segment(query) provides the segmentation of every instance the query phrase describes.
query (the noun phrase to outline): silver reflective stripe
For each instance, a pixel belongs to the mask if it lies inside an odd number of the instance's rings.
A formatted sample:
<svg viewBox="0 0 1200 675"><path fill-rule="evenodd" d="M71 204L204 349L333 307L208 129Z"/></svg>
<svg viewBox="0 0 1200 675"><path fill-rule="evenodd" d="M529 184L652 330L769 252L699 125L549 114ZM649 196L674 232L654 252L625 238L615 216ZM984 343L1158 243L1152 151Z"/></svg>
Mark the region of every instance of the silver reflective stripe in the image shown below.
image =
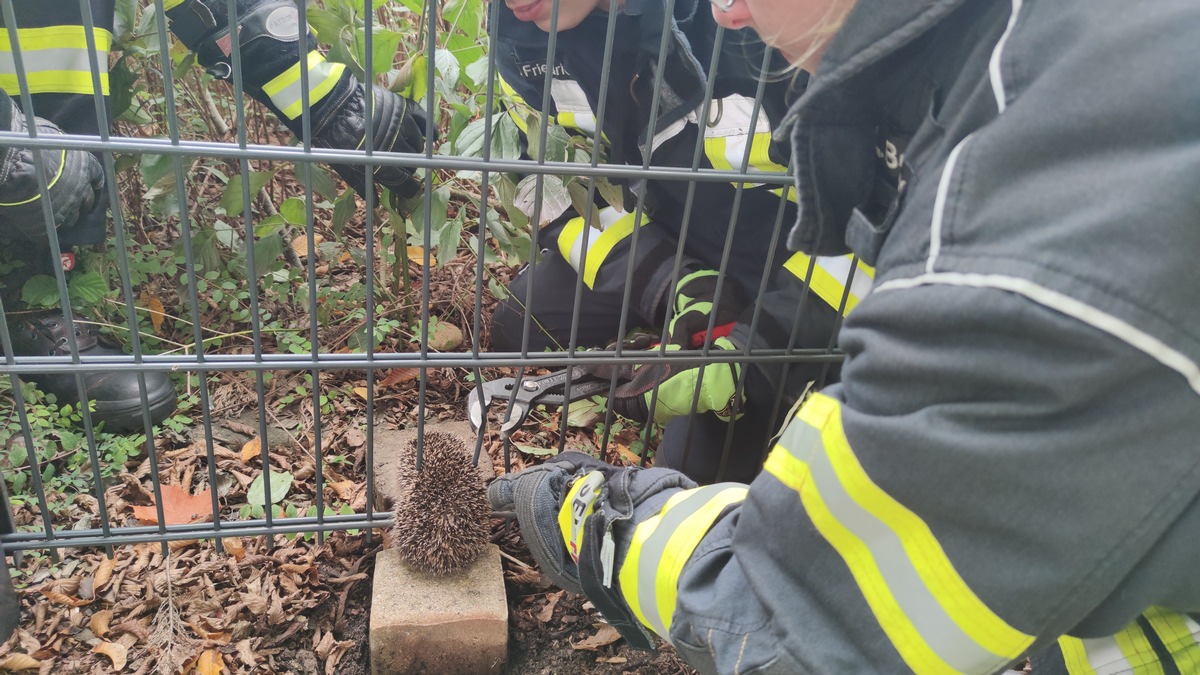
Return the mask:
<svg viewBox="0 0 1200 675"><path fill-rule="evenodd" d="M789 425L780 443L790 454L808 465L812 483L833 518L868 548L888 589L907 619L933 652L955 670L963 673L994 672L1008 663L1010 659L985 649L959 627L934 596L914 566L896 532L862 507L847 493L833 466L825 449L820 430L798 419Z"/></svg>
<svg viewBox="0 0 1200 675"><path fill-rule="evenodd" d="M54 92L53 83L48 83L38 76L42 74L56 73L55 79L63 79L57 73L70 74L72 80L82 77L87 79L81 81L91 86L92 61L86 48L59 47L43 49L22 49L21 53L26 76L29 80L29 87L32 93ZM0 51L0 77L8 76L16 79L17 71L14 57L12 51ZM96 61L102 68L102 81L106 80L108 59L107 52L96 50ZM51 88L47 89L46 84L51 84Z"/></svg>
<svg viewBox="0 0 1200 675"><path fill-rule="evenodd" d="M636 592L641 609L647 621L657 634L669 640L669 633L664 618L660 615L656 591L659 566L671 537L684 522L707 504L710 500L733 484L726 483L707 486L696 490L681 502L671 507L663 516L651 535L643 542L638 567L638 575L639 583Z"/></svg>
<svg viewBox="0 0 1200 675"><path fill-rule="evenodd" d="M1085 639L1080 640L1090 665L1097 675L1115 675L1134 672L1133 666L1126 658L1116 640L1112 637Z"/></svg>

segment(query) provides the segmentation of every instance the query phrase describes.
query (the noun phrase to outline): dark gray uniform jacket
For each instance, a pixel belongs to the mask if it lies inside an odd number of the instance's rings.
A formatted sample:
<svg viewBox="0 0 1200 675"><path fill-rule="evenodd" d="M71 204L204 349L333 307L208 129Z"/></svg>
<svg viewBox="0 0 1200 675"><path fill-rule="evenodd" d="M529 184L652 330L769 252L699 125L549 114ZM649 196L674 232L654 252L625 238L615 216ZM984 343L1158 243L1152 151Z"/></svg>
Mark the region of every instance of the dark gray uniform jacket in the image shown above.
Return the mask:
<svg viewBox="0 0 1200 675"><path fill-rule="evenodd" d="M1198 672L1200 592L1200 181L1200 5L1192 0L860 0L805 95L790 113L801 210L790 244L813 253L834 254L853 249L876 266L876 287L847 318L838 341L848 354L842 381L803 405L744 499L724 509L684 564L665 616L674 618L665 634L701 672L832 673L995 672L1067 635L1050 665L1080 673L1132 672L1141 659L1159 657L1171 667L1136 672ZM622 577L621 594L644 607L655 592L645 543L636 574ZM898 177L880 169L881 141L905 150ZM871 196L898 187L890 209L873 209ZM641 536L657 525L640 512Z"/></svg>
<svg viewBox="0 0 1200 675"><path fill-rule="evenodd" d="M710 125L699 125L695 118L704 101L717 28L708 5L696 0L675 0L673 17L665 17L663 0L629 1L617 19L607 91L601 91L608 13L594 12L577 27L557 34L549 115L575 120L598 115L604 97L603 130L609 164L690 169L699 150L699 169L715 169L710 145L716 127L735 119L732 100L755 101L762 72L778 72L786 65L777 53L764 62L764 46L749 31L727 32L712 79L714 103L709 111ZM720 269L729 230L734 229L727 266L727 279L744 299L757 297L765 275L772 276L758 312L747 306L732 337L738 347L769 348L828 348L839 315L833 306L804 291L803 276L782 269L790 254L785 247L786 233L795 217L795 207L769 185L748 184L740 191L731 183L655 180L634 182L626 192L625 212L634 213L641 194L646 225L639 230L636 252L631 235L618 242L605 257L590 288L622 297L629 267L633 268L631 327L647 322L657 329L671 300L672 273L681 236L684 265L696 269ZM499 70L507 86L534 110L544 105L548 35L533 24L519 22L504 5L491 32ZM767 155L780 173L791 163L787 139L769 137L786 113L789 100L803 87L804 77L774 77L762 93L759 132L769 144ZM777 398L779 367L751 369L747 396L770 404ZM796 366L788 379L794 399L808 382L829 369L828 364ZM578 214L573 211L539 232L539 246L556 252L564 222ZM662 78L656 78L664 29L668 32ZM729 164L740 170L743 156L730 150ZM578 101L560 94L575 90Z"/></svg>

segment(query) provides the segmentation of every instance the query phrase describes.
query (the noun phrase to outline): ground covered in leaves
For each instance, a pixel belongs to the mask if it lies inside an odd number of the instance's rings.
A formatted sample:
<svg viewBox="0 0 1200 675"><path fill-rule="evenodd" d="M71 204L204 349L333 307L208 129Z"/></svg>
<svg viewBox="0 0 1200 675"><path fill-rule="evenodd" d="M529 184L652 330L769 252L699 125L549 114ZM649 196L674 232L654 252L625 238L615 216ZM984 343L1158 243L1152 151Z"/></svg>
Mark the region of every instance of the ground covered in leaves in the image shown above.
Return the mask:
<svg viewBox="0 0 1200 675"><path fill-rule="evenodd" d="M374 555L389 542L388 530L376 534L335 532L319 542L315 537L227 537L218 542L206 540L139 544L115 548L111 559L101 550L64 549L58 562L46 555L25 555L17 567L23 619L18 631L0 647L0 670L48 673L290 673L369 674L368 623ZM555 588L542 577L512 522L494 519L492 539L502 547L510 615L510 657L506 673L693 673L665 644L656 653L631 650L585 599ZM143 483L134 475L109 489L109 508L127 511L132 518L151 515L153 508L128 504ZM164 476L184 495L204 481L181 455L165 459ZM163 499L184 518L206 506L165 491ZM500 467L501 444L494 439L486 445ZM241 455L221 448L222 462L243 462ZM345 495L362 508L362 491L356 488ZM537 460L519 455L510 458L518 467Z"/></svg>

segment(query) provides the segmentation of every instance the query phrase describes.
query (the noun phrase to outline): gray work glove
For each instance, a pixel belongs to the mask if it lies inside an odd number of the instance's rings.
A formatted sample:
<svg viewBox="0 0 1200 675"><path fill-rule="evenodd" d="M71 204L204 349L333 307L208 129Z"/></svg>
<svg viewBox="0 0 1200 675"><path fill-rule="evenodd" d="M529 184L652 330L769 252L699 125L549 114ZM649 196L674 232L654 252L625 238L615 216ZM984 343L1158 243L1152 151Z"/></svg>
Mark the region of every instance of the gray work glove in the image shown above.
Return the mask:
<svg viewBox="0 0 1200 675"><path fill-rule="evenodd" d="M516 511L522 534L541 569L561 587L585 595L634 648L653 649L653 637L638 621L622 595L617 581L619 568L629 548L630 538L637 523L660 512L670 496L679 490L693 488L697 485L679 472L663 469L622 468L603 463L585 454L567 451L539 466L498 478L489 486L488 495L494 511Z"/></svg>
<svg viewBox="0 0 1200 675"><path fill-rule="evenodd" d="M567 551L559 521L559 512L567 492L574 480L590 471L616 468L583 453L568 451L560 454L540 465L519 472L498 477L488 486L488 496L494 511L515 511L522 535L543 572L557 585L572 592L582 594L576 562Z"/></svg>
<svg viewBox="0 0 1200 675"><path fill-rule="evenodd" d="M35 149L17 146L0 147L0 230L5 238L29 241L46 241L47 235L35 153L42 158L41 173L46 185L55 227L61 230L70 230L92 211L103 204L104 174L99 162L92 153L80 150ZM0 92L0 129L28 136L28 119L7 94ZM39 138L64 134L56 125L42 118L34 118Z"/></svg>

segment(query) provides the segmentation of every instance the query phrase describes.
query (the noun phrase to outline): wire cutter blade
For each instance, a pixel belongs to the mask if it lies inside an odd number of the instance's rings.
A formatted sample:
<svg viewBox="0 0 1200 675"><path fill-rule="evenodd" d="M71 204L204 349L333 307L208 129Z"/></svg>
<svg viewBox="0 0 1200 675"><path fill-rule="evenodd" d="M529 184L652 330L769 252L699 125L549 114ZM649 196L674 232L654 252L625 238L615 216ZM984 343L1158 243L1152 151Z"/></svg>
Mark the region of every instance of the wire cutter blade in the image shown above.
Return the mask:
<svg viewBox="0 0 1200 675"><path fill-rule="evenodd" d="M483 383L480 387L472 388L468 398L468 417L473 429L477 431L482 426L487 411L494 399L510 401L508 416L501 424L501 435L505 436L522 424L535 405L550 405L563 406L598 394L607 393L609 380L599 379L579 368L559 370L543 376L528 378L502 378ZM568 393L565 389L568 379L572 382Z"/></svg>

